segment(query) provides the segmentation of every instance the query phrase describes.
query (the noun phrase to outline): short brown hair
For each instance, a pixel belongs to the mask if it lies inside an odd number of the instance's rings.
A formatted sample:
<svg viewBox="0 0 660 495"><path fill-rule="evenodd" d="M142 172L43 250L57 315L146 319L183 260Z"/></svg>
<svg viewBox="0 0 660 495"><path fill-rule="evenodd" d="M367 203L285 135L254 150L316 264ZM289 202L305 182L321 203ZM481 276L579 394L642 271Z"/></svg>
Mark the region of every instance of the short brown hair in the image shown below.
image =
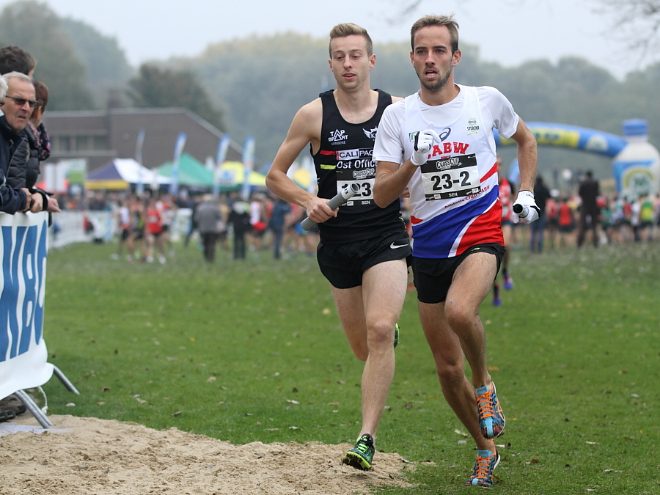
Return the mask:
<svg viewBox="0 0 660 495"><path fill-rule="evenodd" d="M446 26L450 33L452 53L458 50L459 39L458 24L454 19L453 15L448 16L426 15L415 22L411 28L411 47L414 51L414 39L416 32L425 27L434 26Z"/></svg>
<svg viewBox="0 0 660 495"><path fill-rule="evenodd" d="M0 73L8 73L14 71L20 72L26 74L35 69L36 65L36 61L30 53L23 49L15 45L10 45L0 48Z"/></svg>
<svg viewBox="0 0 660 495"><path fill-rule="evenodd" d="M370 57L373 53L373 43L371 38L366 29L354 23L343 23L335 25L331 30L330 35L329 53L332 58L332 50L330 44L336 38L340 38L355 35L363 36L365 38L367 46L367 52Z"/></svg>

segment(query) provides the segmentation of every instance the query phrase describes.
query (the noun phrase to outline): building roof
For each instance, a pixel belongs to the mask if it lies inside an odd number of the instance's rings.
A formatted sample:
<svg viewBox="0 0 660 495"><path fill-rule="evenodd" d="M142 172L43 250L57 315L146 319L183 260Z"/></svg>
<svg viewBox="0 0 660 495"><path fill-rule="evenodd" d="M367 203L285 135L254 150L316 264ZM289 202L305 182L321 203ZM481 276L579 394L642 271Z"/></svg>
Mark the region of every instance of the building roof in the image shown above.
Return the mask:
<svg viewBox="0 0 660 495"><path fill-rule="evenodd" d="M44 121L52 143L51 162L55 162L68 159L86 159L88 172L101 166L116 158L135 158L149 168L153 168L173 159L175 144L180 133L186 133L185 151L203 164L209 158L215 161L219 141L224 133L198 115L183 108L113 108L108 110L88 111L46 111ZM241 146L231 141L225 160L241 160ZM138 149L138 137L144 131L144 137L141 149Z"/></svg>

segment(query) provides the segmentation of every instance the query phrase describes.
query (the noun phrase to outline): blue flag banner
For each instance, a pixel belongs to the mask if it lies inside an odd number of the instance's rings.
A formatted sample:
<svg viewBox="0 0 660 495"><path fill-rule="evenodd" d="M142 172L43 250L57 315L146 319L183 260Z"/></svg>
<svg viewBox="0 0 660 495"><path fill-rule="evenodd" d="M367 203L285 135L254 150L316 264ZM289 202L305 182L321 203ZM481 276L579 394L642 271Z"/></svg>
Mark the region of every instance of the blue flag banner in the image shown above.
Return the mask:
<svg viewBox="0 0 660 495"><path fill-rule="evenodd" d="M0 258L2 265L0 278L0 399L17 391L42 385L49 380L53 372L53 366L47 362L47 350L43 335L46 266L48 239L48 214L43 212L36 214L0 214Z"/></svg>
<svg viewBox="0 0 660 495"><path fill-rule="evenodd" d="M136 139L136 146L135 159L138 164L143 165L143 161L142 152L144 143L145 135L145 129L140 129ZM141 195L144 191L144 178L142 172L142 166L138 170L138 181L136 187L136 192Z"/></svg>
<svg viewBox="0 0 660 495"><path fill-rule="evenodd" d="M214 170L213 191L213 195L216 199L219 196L221 179L221 174L220 169L221 165L225 162L228 149L230 142L230 137L226 132L219 141L216 156L215 166Z"/></svg>
<svg viewBox="0 0 660 495"><path fill-rule="evenodd" d="M248 200L250 195L250 176L253 169L255 146L255 139L252 137L248 137L244 144L242 158L244 173L242 189L242 196L243 200Z"/></svg>
<svg viewBox="0 0 660 495"><path fill-rule="evenodd" d="M179 164L187 138L186 133L182 132L178 136L175 144L173 160L172 172L170 188L170 193L175 196L177 195L178 191L178 174Z"/></svg>

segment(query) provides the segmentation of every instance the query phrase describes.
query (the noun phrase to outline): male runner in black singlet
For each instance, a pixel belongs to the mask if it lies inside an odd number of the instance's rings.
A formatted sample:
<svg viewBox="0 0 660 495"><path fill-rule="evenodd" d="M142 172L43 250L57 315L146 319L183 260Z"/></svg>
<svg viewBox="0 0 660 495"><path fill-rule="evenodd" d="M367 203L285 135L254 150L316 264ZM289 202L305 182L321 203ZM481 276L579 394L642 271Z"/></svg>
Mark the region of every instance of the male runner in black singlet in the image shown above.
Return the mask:
<svg viewBox="0 0 660 495"><path fill-rule="evenodd" d="M355 446L346 453L344 463L363 470L371 469L376 432L394 374L395 362L393 341L395 328L407 289L407 258L411 251L398 200L381 210L373 201L375 166L372 156L376 133L382 112L392 101L392 96L370 87L370 73L376 62L370 37L366 30L352 23L336 25L330 32L329 53L329 67L336 80L336 89L324 93L298 110L277 153L267 177L267 186L278 196L305 208L310 219L319 224L320 238L317 254L320 270L330 283L338 312L352 351L358 359L365 361L362 377L362 426ZM318 196L300 188L287 176L287 172L298 155L308 144L314 160L318 186ZM327 203L344 185L359 185L359 192L337 210L332 210Z"/></svg>

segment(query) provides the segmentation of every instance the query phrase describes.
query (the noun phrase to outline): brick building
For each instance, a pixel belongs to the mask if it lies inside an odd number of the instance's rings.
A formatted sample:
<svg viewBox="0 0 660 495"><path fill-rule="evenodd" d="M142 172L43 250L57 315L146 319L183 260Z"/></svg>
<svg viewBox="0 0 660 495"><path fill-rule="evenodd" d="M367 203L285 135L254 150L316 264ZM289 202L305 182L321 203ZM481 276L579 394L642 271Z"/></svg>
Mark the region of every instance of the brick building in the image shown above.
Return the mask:
<svg viewBox="0 0 660 495"><path fill-rule="evenodd" d="M50 162L72 159L86 159L88 173L115 158L135 158L138 136L144 129L144 139L142 149L142 163L150 169L173 159L174 149L178 135L183 131L187 136L185 151L204 164L209 156L215 160L218 144L223 133L194 113L181 108L113 108L108 110L90 111L50 111L45 113L45 124L51 138L52 148ZM226 160L241 161L241 147L232 141L228 150Z"/></svg>

